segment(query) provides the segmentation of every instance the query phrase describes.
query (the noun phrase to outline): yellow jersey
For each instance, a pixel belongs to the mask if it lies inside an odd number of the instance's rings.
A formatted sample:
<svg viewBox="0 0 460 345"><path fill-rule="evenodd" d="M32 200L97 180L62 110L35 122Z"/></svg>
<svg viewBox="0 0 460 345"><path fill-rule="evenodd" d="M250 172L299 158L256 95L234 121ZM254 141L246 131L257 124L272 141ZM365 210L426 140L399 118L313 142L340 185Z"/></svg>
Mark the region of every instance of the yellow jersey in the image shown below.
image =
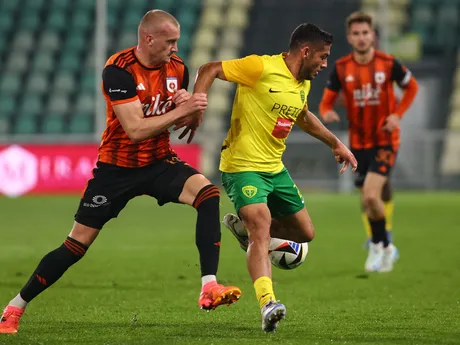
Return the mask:
<svg viewBox="0 0 460 345"><path fill-rule="evenodd" d="M231 125L223 144L219 169L224 172L234 172L251 171L275 173L283 170L282 155L286 148L285 142L298 116L307 105L307 97L310 90L310 80L298 81L291 73L284 60L284 54L265 56L252 55L241 59L230 60L222 62L223 71L227 80L238 84L232 110Z"/></svg>

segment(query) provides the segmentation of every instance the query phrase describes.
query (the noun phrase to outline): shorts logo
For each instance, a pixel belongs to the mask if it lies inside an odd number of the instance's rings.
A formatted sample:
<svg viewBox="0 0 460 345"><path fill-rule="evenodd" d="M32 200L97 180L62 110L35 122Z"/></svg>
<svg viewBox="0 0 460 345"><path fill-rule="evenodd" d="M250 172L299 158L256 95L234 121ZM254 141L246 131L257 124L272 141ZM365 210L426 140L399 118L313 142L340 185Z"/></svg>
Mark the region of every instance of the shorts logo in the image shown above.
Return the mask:
<svg viewBox="0 0 460 345"><path fill-rule="evenodd" d="M304 203L304 199L300 191L296 185L294 184L293 186L296 190L300 199L301 199L303 205Z"/></svg>
<svg viewBox="0 0 460 345"><path fill-rule="evenodd" d="M92 198L93 203L97 205L101 205L107 202L107 197L106 197L102 195L97 195Z"/></svg>
<svg viewBox="0 0 460 345"><path fill-rule="evenodd" d="M108 206L111 204L108 201L107 197L106 197L102 195L97 195L92 198L92 203L83 202L83 207L96 208L103 206L104 207Z"/></svg>
<svg viewBox="0 0 460 345"><path fill-rule="evenodd" d="M254 186L244 186L242 189L243 194L247 197L249 198L253 198L257 193L257 188Z"/></svg>

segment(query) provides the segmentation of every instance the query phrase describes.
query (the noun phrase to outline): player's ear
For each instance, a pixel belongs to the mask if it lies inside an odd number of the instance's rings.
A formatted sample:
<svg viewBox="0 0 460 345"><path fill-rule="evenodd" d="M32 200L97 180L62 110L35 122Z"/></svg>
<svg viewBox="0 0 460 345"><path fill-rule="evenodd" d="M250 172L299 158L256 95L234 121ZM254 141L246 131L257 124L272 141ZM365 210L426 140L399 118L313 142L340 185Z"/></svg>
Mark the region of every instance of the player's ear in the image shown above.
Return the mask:
<svg viewBox="0 0 460 345"><path fill-rule="evenodd" d="M303 49L303 57L305 58L309 58L311 54L311 50L309 46L305 46Z"/></svg>
<svg viewBox="0 0 460 345"><path fill-rule="evenodd" d="M149 34L148 34L145 36L146 40L146 41L149 46L153 45L154 41L153 36Z"/></svg>

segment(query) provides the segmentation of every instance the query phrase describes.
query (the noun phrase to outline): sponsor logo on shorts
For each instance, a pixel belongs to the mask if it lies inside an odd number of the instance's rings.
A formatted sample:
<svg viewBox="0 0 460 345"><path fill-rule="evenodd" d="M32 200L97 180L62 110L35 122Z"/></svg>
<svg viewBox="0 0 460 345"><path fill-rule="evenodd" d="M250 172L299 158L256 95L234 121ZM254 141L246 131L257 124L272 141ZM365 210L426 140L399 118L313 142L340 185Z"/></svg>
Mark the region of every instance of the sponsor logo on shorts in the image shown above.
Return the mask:
<svg viewBox="0 0 460 345"><path fill-rule="evenodd" d="M294 184L293 186L296 190L300 199L301 199L302 204L304 204L304 199L300 191L296 185Z"/></svg>
<svg viewBox="0 0 460 345"><path fill-rule="evenodd" d="M253 198L257 193L258 190L257 187L253 186L244 186L242 189L243 194L247 197L249 198Z"/></svg>
<svg viewBox="0 0 460 345"><path fill-rule="evenodd" d="M85 207L96 208L102 206L107 206L111 203L107 202L108 201L107 197L102 195L97 195L92 198L92 203L83 203L84 208Z"/></svg>

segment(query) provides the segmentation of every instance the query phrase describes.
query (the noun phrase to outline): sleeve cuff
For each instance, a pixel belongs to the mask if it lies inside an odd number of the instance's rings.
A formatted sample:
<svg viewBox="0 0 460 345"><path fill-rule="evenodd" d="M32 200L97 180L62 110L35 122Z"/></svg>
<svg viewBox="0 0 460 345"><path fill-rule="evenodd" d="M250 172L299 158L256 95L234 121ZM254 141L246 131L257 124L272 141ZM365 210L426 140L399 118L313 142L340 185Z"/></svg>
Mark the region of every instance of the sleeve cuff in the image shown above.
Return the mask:
<svg viewBox="0 0 460 345"><path fill-rule="evenodd" d="M123 104L135 101L137 99L139 99L137 95L130 98L126 99L119 100L113 101L111 101L112 106L113 105L116 105Z"/></svg>

